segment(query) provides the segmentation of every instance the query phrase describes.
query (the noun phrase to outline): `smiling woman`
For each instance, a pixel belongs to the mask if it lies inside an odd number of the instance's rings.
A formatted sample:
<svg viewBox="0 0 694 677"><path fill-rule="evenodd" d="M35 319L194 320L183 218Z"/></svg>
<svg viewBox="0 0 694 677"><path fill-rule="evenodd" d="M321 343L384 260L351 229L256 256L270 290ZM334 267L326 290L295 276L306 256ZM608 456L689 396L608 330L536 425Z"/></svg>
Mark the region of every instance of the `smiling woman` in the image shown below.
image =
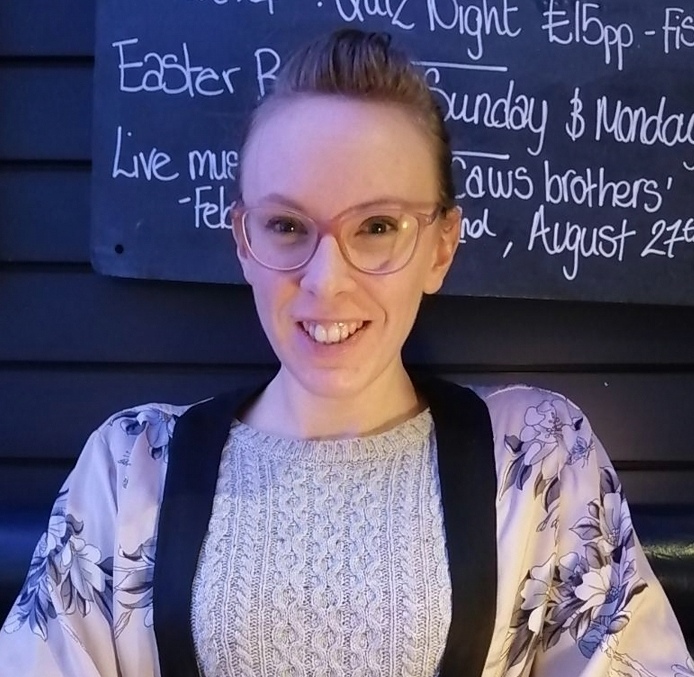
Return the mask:
<svg viewBox="0 0 694 677"><path fill-rule="evenodd" d="M440 289L460 242L461 210L454 204L450 148L441 115L422 75L385 35L349 30L318 39L295 55L253 117L240 159L241 189L233 227L237 254L280 368L268 384L189 407L153 404L115 414L94 432L56 501L47 532L37 547L27 580L0 634L0 675L106 677L305 675L608 677L681 676L694 671L672 611L637 542L618 478L583 412L560 394L524 386L472 390L444 382L413 380L400 355L424 296Z"/></svg>
<svg viewBox="0 0 694 677"><path fill-rule="evenodd" d="M236 234L238 253L246 279L251 283L261 323L282 366L279 373L246 415L260 429L301 437L361 435L409 418L420 406L402 364L401 349L413 324L422 295L439 290L459 240L460 210L440 208L440 183L429 138L408 113L390 103L317 94L305 94L260 117L245 146L241 187L246 218L237 219ZM267 243L267 229L252 216L285 209L295 205L293 225L307 231L297 253L287 253L287 244ZM303 330L304 323L319 327L317 335L335 335L338 326L360 323L363 327L347 341L324 344ZM352 234L375 220L399 225L389 235L369 235L369 245L357 245ZM431 213L418 216L417 205ZM293 265L278 265L280 259Z"/></svg>

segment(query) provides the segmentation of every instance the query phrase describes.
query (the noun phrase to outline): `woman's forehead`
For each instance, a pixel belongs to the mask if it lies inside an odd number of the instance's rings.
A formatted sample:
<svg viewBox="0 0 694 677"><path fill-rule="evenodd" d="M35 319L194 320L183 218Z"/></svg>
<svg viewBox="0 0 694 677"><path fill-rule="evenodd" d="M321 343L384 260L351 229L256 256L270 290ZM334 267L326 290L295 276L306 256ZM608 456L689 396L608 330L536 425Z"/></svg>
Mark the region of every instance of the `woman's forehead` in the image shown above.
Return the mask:
<svg viewBox="0 0 694 677"><path fill-rule="evenodd" d="M259 120L251 135L244 154L242 172L242 189L246 202L261 197L265 192L299 193L298 197L318 191L348 193L358 202L379 199L381 193L392 195L403 193L402 198L428 200L436 196L437 182L435 152L429 137L402 107L391 104L359 101L333 95L306 95L291 100L285 105L277 105Z"/></svg>

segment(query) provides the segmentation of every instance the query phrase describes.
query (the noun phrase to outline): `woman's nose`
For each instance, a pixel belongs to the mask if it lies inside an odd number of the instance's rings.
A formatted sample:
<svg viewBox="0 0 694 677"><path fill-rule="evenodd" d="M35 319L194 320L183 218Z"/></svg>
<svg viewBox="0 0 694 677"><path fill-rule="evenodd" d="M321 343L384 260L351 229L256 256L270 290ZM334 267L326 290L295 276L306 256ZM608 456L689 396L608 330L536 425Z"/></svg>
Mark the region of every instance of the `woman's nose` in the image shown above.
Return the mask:
<svg viewBox="0 0 694 677"><path fill-rule="evenodd" d="M349 291L355 284L353 276L354 269L345 258L334 235L326 234L320 238L316 251L313 256L303 269L300 285L303 289L319 296L332 296L344 291Z"/></svg>

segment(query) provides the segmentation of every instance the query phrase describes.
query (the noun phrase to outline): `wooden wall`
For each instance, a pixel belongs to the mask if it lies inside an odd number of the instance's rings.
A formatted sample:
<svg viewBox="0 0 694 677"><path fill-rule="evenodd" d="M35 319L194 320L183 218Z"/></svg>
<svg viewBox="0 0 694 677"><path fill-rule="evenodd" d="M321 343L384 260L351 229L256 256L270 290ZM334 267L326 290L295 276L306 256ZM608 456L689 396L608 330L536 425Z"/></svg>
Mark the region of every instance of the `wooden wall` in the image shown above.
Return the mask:
<svg viewBox="0 0 694 677"><path fill-rule="evenodd" d="M90 139L94 28L94 0L62 0L58 4L33 0L3 0L0 15L0 511L47 508L91 429L115 410L149 400L189 402L223 390L242 380L270 373L275 362L255 317L248 288L107 279L92 272L89 262L90 192ZM436 297L427 301L406 354L409 364L428 366L459 381L480 383L522 381L561 390L583 406L615 461L632 503L694 503L694 308L552 302L546 301ZM694 285L694 271L682 284Z"/></svg>

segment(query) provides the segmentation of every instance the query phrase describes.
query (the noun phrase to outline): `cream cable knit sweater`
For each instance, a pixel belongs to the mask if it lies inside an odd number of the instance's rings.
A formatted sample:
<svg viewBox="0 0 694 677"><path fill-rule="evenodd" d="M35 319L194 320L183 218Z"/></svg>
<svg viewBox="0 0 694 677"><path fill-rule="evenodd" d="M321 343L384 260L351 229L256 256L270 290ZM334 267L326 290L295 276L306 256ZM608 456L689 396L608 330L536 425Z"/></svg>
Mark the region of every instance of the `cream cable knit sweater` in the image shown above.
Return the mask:
<svg viewBox="0 0 694 677"><path fill-rule="evenodd" d="M428 410L382 434L349 440L312 441L276 438L236 422L224 451L209 530L201 554L194 586L192 612L193 631L201 672L205 677L244 676L417 676L435 675L443 650L450 621L450 584L446 557L432 420Z"/></svg>

